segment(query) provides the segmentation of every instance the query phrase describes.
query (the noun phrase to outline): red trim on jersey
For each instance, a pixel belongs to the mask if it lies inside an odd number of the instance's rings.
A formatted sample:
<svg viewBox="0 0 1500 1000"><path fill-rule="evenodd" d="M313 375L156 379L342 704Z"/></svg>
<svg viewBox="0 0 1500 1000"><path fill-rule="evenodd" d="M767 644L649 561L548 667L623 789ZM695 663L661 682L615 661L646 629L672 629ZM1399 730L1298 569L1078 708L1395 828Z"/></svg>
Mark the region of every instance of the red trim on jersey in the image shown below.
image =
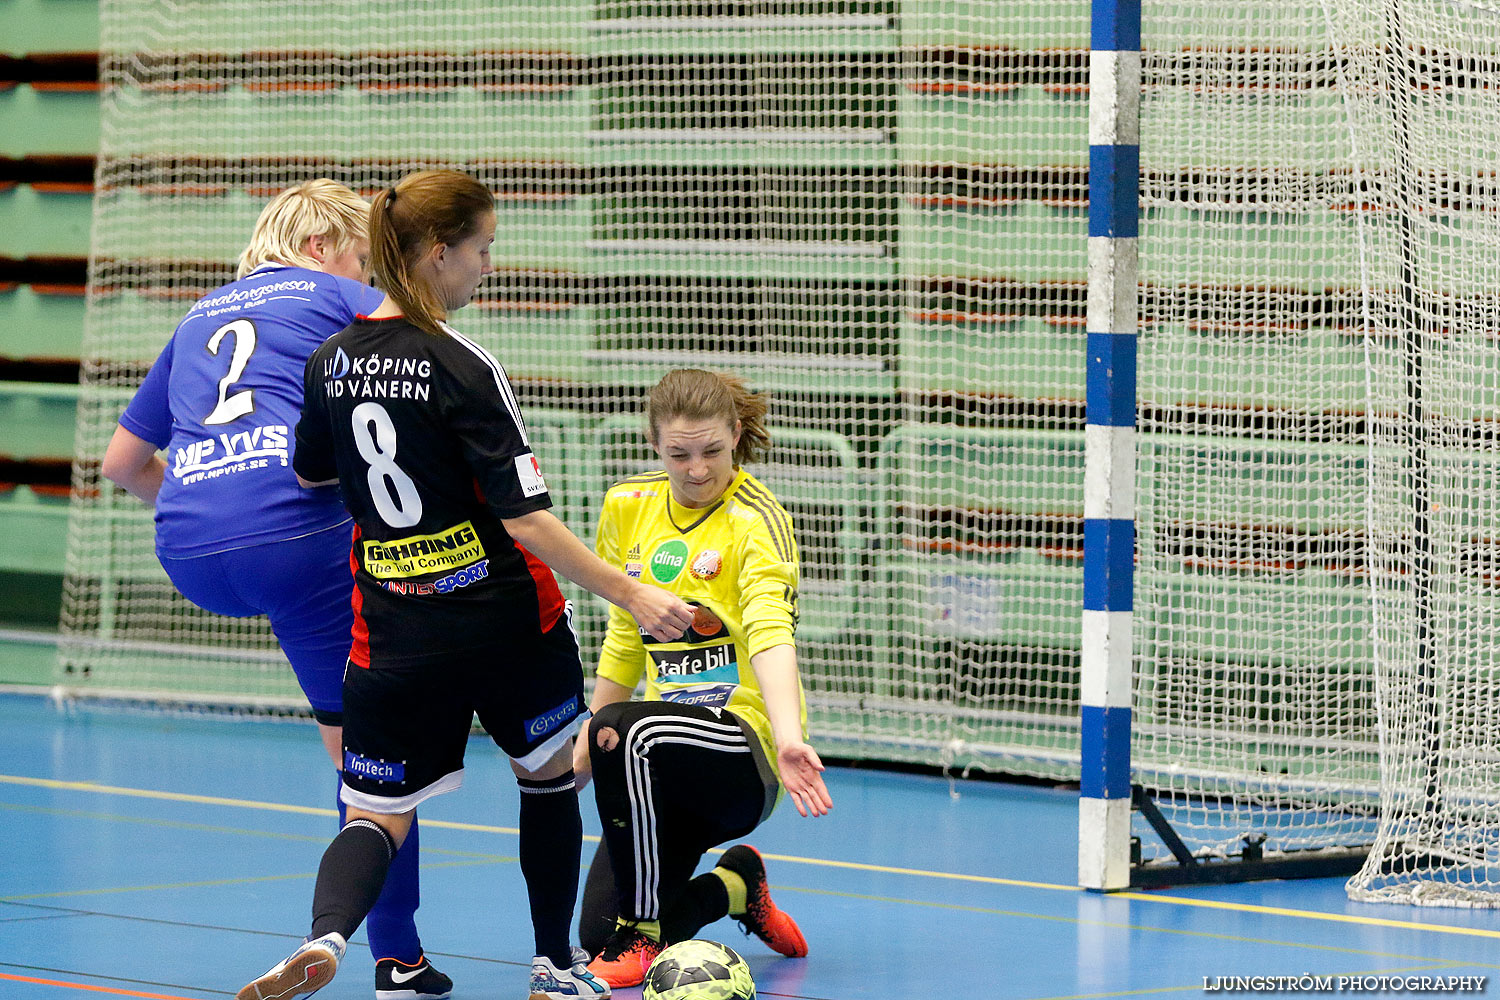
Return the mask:
<svg viewBox="0 0 1500 1000"><path fill-rule="evenodd" d="M362 595L356 582L354 582L351 600L353 619L351 630L352 645L349 654L349 660L361 667L368 669L370 665L369 646L369 628L362 615ZM356 525L353 531L350 556L351 579L358 569L356 552L361 536L360 528Z"/></svg>
<svg viewBox="0 0 1500 1000"><path fill-rule="evenodd" d="M549 632L562 615L565 607L565 600L549 567L518 543L514 545L524 558L528 569L535 583L539 610L539 621L542 632Z"/></svg>
<svg viewBox="0 0 1500 1000"><path fill-rule="evenodd" d="M533 555L518 542L511 541L522 555L535 586L539 609L539 621L542 632L549 632L561 616L565 608L565 600L556 582L555 576L547 565ZM472 480L476 497L482 504L487 501L477 477Z"/></svg>

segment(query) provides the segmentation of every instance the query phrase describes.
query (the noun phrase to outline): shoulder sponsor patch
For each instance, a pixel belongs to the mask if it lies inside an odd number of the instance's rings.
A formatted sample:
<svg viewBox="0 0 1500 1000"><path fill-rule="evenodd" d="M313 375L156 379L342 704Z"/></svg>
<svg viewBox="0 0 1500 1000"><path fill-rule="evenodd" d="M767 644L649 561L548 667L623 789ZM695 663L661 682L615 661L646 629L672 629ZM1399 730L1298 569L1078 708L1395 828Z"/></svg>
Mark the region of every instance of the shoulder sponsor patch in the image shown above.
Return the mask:
<svg viewBox="0 0 1500 1000"><path fill-rule="evenodd" d="M515 457L514 461L518 480L521 486L523 495L529 498L549 491L545 482L538 462L534 454L528 452Z"/></svg>

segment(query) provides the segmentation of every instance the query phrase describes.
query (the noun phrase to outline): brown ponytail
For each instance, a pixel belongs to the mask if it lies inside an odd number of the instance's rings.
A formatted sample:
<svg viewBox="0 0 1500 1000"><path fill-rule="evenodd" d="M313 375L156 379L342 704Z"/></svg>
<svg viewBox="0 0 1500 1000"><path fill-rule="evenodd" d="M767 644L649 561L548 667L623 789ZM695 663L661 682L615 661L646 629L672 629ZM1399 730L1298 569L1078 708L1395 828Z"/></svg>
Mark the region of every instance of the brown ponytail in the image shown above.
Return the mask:
<svg viewBox="0 0 1500 1000"><path fill-rule="evenodd" d="M648 435L653 443L658 441L661 423L678 418L697 420L722 419L731 429L738 420L741 426L740 440L734 451L733 460L736 467L759 461L770 448L771 439L764 422L768 404L765 395L751 392L742 378L728 374L697 369L678 369L668 373L650 391L647 403Z"/></svg>
<svg viewBox="0 0 1500 1000"><path fill-rule="evenodd" d="M381 191L372 201L369 214L370 246L370 269L373 283L389 296L409 322L428 333L441 336L447 313L439 294L413 271L416 264L437 243L452 245L474 234L476 226L494 204L492 195L478 180L458 171L434 170L415 172L401 179L394 187Z"/></svg>

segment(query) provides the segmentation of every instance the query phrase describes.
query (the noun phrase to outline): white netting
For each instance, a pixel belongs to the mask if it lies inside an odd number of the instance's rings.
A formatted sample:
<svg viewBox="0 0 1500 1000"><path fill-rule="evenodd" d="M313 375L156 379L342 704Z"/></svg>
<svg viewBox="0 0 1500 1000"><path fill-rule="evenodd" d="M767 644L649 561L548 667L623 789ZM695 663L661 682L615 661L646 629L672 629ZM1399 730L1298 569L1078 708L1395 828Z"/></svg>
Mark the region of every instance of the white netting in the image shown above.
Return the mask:
<svg viewBox="0 0 1500 1000"><path fill-rule="evenodd" d="M175 596L151 555L150 520L137 504L99 481L96 464L122 405L192 298L224 280L263 200L295 180L327 174L369 192L420 166L453 165L479 174L499 196L498 272L456 321L506 363L571 527L589 538L597 499L611 478L643 468L636 414L642 390L673 365L702 364L737 370L774 395L771 420L781 445L764 473L794 513L807 568L800 644L817 736L832 752L1076 775L1087 140L1088 0L806 0L795 2L565 0L412 4L373 0L312 4L103 0L103 127L61 669L72 686L295 702L296 690L263 625L204 616ZM597 640L598 606L585 601L588 646Z"/></svg>
<svg viewBox="0 0 1500 1000"><path fill-rule="evenodd" d="M1494 153L1500 134L1500 10L1493 4L1438 0L1376 4L1326 3L1338 46L1356 160L1368 165L1361 233L1368 307L1370 470L1369 562L1375 597L1373 617L1381 739L1381 825L1365 869L1349 885L1354 898L1453 905L1500 905L1500 722L1494 717L1500 670L1497 526L1500 522L1500 441L1494 422L1500 410L1500 196Z"/></svg>
<svg viewBox="0 0 1500 1000"><path fill-rule="evenodd" d="M1142 281L1135 767L1193 848L1233 854L1246 834L1264 834L1268 850L1376 844L1350 891L1357 898L1492 905L1500 854L1500 757L1492 709L1496 687L1495 582L1497 344L1500 195L1492 157L1500 122L1500 17L1492 6L1442 0L1329 0L1320 7L1296 3L1147 3L1144 26Z"/></svg>
<svg viewBox="0 0 1500 1000"><path fill-rule="evenodd" d="M1149 2L1144 6L1141 162L1141 328L1138 405L1136 664L1132 765L1190 848L1212 854L1237 854L1246 835L1264 835L1268 852L1370 843L1378 784L1365 529L1367 445L1355 182L1334 54L1321 10L1300 2ZM1166 854L1159 840L1144 830L1145 855Z"/></svg>

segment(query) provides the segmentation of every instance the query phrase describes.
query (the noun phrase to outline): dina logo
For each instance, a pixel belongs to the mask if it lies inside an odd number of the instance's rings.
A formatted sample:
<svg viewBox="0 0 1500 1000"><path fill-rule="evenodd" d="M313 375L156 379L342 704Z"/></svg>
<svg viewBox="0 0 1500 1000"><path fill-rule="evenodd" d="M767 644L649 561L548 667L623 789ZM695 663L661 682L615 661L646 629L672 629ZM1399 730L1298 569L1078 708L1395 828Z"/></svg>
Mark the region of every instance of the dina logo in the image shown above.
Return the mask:
<svg viewBox="0 0 1500 1000"><path fill-rule="evenodd" d="M673 539L661 545L652 555L649 564L650 574L658 583L669 584L679 576L687 565L688 545L680 539Z"/></svg>

